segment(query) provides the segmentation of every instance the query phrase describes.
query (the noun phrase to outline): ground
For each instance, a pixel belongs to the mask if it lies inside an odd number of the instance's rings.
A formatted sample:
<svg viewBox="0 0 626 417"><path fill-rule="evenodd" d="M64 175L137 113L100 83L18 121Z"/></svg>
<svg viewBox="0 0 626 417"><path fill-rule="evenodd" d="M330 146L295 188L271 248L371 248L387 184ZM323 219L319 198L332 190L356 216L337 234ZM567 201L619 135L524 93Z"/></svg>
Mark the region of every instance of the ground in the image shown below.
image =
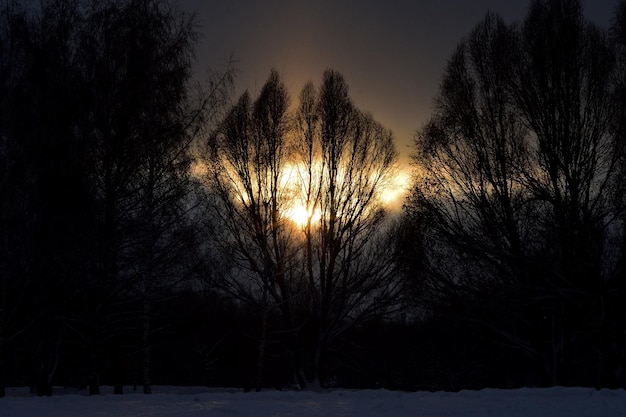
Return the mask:
<svg viewBox="0 0 626 417"><path fill-rule="evenodd" d="M409 417L479 417L495 416L518 417L561 417L626 416L626 390L596 390L589 388L566 388L462 391L458 393L400 392L381 390L337 390L321 392L271 391L245 393L241 390L197 388L154 387L154 395L144 395L127 388L124 396L113 396L109 387L103 387L103 395L90 397L81 392L69 394L67 390L57 389L52 397L42 398L30 396L25 388L11 388L6 398L0 399L0 417L30 417L34 416L61 417L87 416L96 417L163 417L186 416L236 417L240 416L271 417L357 416L362 417L378 416Z"/></svg>

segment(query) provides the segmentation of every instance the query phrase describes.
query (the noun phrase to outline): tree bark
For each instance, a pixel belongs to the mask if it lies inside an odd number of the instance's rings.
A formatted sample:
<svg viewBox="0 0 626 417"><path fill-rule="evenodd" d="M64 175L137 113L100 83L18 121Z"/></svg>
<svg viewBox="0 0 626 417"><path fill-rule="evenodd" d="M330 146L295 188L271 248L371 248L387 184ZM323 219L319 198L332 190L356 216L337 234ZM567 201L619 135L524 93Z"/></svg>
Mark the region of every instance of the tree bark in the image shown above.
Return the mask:
<svg viewBox="0 0 626 417"><path fill-rule="evenodd" d="M96 356L95 349L92 345L91 350L90 367L90 371L88 383L88 389L89 395L100 395L99 383L99 379L97 370L96 365L97 361Z"/></svg>
<svg viewBox="0 0 626 417"><path fill-rule="evenodd" d="M6 395L6 386L5 388L6 380L6 371L4 357L4 347L3 345L4 341L3 326L3 322L1 320L0 322L0 398L4 398ZM0 320L3 319L0 316Z"/></svg>
<svg viewBox="0 0 626 417"><path fill-rule="evenodd" d="M265 352L267 332L267 312L266 301L264 301L263 306L261 329L258 352L257 370L256 374L255 389L258 392L260 392L262 388L263 371Z"/></svg>
<svg viewBox="0 0 626 417"><path fill-rule="evenodd" d="M147 293L144 296L143 323L143 334L142 341L143 347L142 351L143 355L143 394L151 394L152 392L151 388L150 369L151 357L150 342L149 338L150 334L150 303Z"/></svg>

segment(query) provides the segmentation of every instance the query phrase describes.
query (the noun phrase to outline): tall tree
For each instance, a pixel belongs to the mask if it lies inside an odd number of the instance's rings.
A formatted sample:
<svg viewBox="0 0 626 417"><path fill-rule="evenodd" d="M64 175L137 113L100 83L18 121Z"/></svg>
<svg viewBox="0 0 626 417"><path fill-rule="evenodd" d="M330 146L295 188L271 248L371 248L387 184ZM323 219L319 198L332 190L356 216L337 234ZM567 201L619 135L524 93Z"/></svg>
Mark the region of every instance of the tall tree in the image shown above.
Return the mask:
<svg viewBox="0 0 626 417"><path fill-rule="evenodd" d="M225 226L226 234L220 242L226 244L233 262L227 281L229 291L241 299L258 305L263 316L263 330L268 309L278 311L282 320L282 329L292 334L290 347L296 381L303 386L310 380L319 386L324 356L330 343L355 323L386 311L398 289L393 274L393 263L382 241L384 213L379 194L391 174L396 155L391 132L354 107L348 96L348 88L341 74L327 70L319 93L310 83L305 86L293 123L288 123L286 91L276 72L272 72L257 99L252 104L247 93L243 94L227 115L211 143L210 189L216 195L213 208Z"/></svg>
<svg viewBox="0 0 626 417"><path fill-rule="evenodd" d="M186 253L193 252L186 217L190 201L188 197L192 143L208 117L225 97L231 73L209 80L209 89L202 91L196 101L190 88L191 68L196 36L192 17L179 12L168 3L160 0L148 1L125 1L97 3L90 14L82 41L81 50L86 84L90 86L88 111L83 133L93 145L92 159L96 167L93 176L97 198L101 202L100 223L100 265L98 285L109 286L108 293L137 291L143 301L142 337L144 393L150 393L150 323L152 299L161 287L173 285L185 275L183 260Z"/></svg>
<svg viewBox="0 0 626 417"><path fill-rule="evenodd" d="M521 31L520 42L520 59L516 67L513 88L523 121L531 128L539 151L531 156L532 172L525 171L522 176L526 185L536 199L546 203L548 210L544 215L550 225L544 233L554 237L549 242L553 249L554 262L548 279L561 293L556 302L560 311L549 312L549 319L560 323L559 333L550 335L559 363L553 364L552 383L566 382L573 367L576 341L591 336L586 329L604 328L602 300L606 295L607 270L613 267L607 251L607 239L611 220L609 187L617 173L618 152L612 129L614 106L612 99L612 83L615 69L614 52L604 32L584 20L580 1L533 2Z"/></svg>
<svg viewBox="0 0 626 417"><path fill-rule="evenodd" d="M330 69L324 73L321 89L315 94L313 86L308 85L303 89L297 118L301 171L301 197L308 215L303 227L305 242L303 275L307 277L306 293L314 344L311 378L313 384L324 383L325 373L324 355L328 354L328 345L354 324L376 315L383 315L388 307L396 302L399 288L389 245L385 240L385 212L380 195L393 174L396 153L392 133L374 120L372 116L356 109L349 98L348 87L342 75Z"/></svg>
<svg viewBox="0 0 626 417"><path fill-rule="evenodd" d="M23 242L18 237L17 224L22 223L22 227L27 226L22 222L18 222L19 213L24 213L17 207L24 204L23 188L19 184L18 180L23 173L19 166L22 160L19 140L15 136L17 128L13 122L17 117L16 107L13 102L21 83L21 78L25 76L22 69L26 64L26 38L24 34L27 27L24 11L14 2L7 2L0 15L2 20L0 36L0 237L0 397L5 397L6 371L5 345L12 334L11 324L16 316L16 304L10 302L21 299L12 290L20 291L12 285L18 282L24 283L25 279L20 280L18 271L23 268Z"/></svg>
<svg viewBox="0 0 626 417"><path fill-rule="evenodd" d="M620 1L616 8L613 22L610 33L616 53L616 60L617 72L613 97L614 115L613 131L617 139L616 148L619 157L617 174L612 185L612 207L615 212L617 220L613 240L614 244L620 248L616 250L618 259L616 269L607 285L612 293L609 316L614 317L615 321L605 337L606 343L612 343L614 347L613 355L607 357L607 362L615 362L622 365L626 362L625 352L626 338L619 336L626 326L626 314L619 306L626 293L626 190L623 179L626 172L626 76L626 2ZM623 387L626 375L622 372L620 376Z"/></svg>
<svg viewBox="0 0 626 417"><path fill-rule="evenodd" d="M75 132L80 114L80 88L68 88L77 77L78 67L73 50L75 43L74 27L81 25L81 19L73 2L58 1L44 5L38 14L29 14L28 9L15 2L7 3L3 16L6 23L6 47L3 51L3 84L7 94L3 95L2 134L7 149L7 194L3 196L7 225L5 238L9 269L5 278L20 279L28 285L26 295L15 294L11 297L28 303L25 321L30 324L23 336L28 349L32 352L31 366L32 382L40 394L49 393L59 357L59 346L64 339L64 317L68 316L65 305L76 294L61 289L75 287L78 279L86 270L90 246L88 221L91 205L83 162L85 150Z"/></svg>
<svg viewBox="0 0 626 417"><path fill-rule="evenodd" d="M510 46L514 39L514 33L499 16L489 13L459 45L447 65L436 104L435 114L416 138L415 171L415 189L406 206L410 217L420 225L415 233L427 242L418 245L417 250L427 252L426 265L432 278L425 281L428 303L446 302L452 293L461 298L479 298L485 287L517 285L528 285L527 257L531 254L535 226L529 220L537 209L535 205L528 203L528 193L522 185L518 173L528 160L525 142L527 129L518 116L508 83L512 73L510 63L516 53ZM528 352L533 350L519 329L510 329L511 321L488 320L483 321L502 342ZM510 312L521 320L525 312L510 308ZM506 294L496 294L493 299L502 299ZM477 320L486 313L477 313ZM483 303L485 309L492 303ZM493 308L504 308L497 304ZM485 314L495 315L493 311Z"/></svg>
<svg viewBox="0 0 626 417"><path fill-rule="evenodd" d="M229 274L224 287L228 293L255 305L262 316L258 380L262 367L267 315L272 308L278 308L288 329L293 327L292 301L294 284L289 280L293 279L289 265L294 256L293 231L284 215L290 198L284 183L289 155L289 145L287 141L287 120L288 98L286 89L277 72L273 70L253 104L248 93L244 93L229 111L209 144L209 180L210 192L216 193L213 211L221 221L228 235L219 245L225 253L235 254L233 261L235 267Z"/></svg>
<svg viewBox="0 0 626 417"><path fill-rule="evenodd" d="M128 345L130 322L141 321L144 391L150 392L150 363L151 307L158 293L171 289L188 274L193 233L186 214L191 206L189 177L192 143L228 95L232 72L211 75L205 88L195 89L191 82L191 68L196 37L192 17L179 12L166 1L108 1L83 4L70 0L55 0L43 3L40 9L25 8L19 1L8 2L4 9L0 51L1 85L0 110L1 168L0 201L2 234L0 301L0 347L5 343L9 319L17 301L25 297L28 332L20 332L30 354L34 377L49 388L64 345L78 345L91 353L92 391L98 392L97 376L103 358L111 362L117 390L122 386L124 367L121 361L138 349ZM142 306L137 312L130 308L139 301ZM24 283L24 297L15 283Z"/></svg>
<svg viewBox="0 0 626 417"><path fill-rule="evenodd" d="M508 25L490 13L474 30L449 61L438 98L435 114L416 139L417 186L409 206L409 214L434 220L422 233L434 239L428 249L434 289L444 288L443 294L466 293L465 297L482 299L486 291L492 299L506 300L510 313L506 320L497 312L506 307L500 303L483 303L483 307L493 305L496 310L477 317L495 332L496 339L512 344L534 358L546 384L568 383L573 380L574 358L603 337L608 272L616 262L607 245L612 230L611 187L616 177L619 154L614 133L614 105L612 92L615 69L613 51L605 33L585 20L578 0L533 1L522 26ZM599 359L608 353L605 344L595 347ZM599 378L612 372L602 365L595 371ZM443 244L433 242L442 238Z"/></svg>

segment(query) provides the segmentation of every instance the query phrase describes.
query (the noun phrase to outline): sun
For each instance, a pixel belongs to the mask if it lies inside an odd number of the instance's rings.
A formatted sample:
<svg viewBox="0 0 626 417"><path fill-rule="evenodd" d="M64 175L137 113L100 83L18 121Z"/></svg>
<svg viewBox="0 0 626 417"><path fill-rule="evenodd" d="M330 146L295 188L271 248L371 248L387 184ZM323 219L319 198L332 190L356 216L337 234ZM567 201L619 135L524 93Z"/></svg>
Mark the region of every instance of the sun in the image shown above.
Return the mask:
<svg viewBox="0 0 626 417"><path fill-rule="evenodd" d="M410 180L410 176L408 172L404 170L398 170L395 174L384 183L380 185L378 192L378 202L392 211L400 211L402 202L408 191ZM282 212L284 217L298 227L302 228L308 225L315 225L321 221L322 217L322 213L319 208L307 207L307 204L296 197L291 199L286 209ZM293 173L297 171L297 167L289 166L289 174L284 177L281 185L293 192L301 186L297 180L299 177Z"/></svg>
<svg viewBox="0 0 626 417"><path fill-rule="evenodd" d="M410 180L410 174L403 170L398 171L382 189L380 193L380 200L384 205L391 206L396 206L405 196L408 191Z"/></svg>
<svg viewBox="0 0 626 417"><path fill-rule="evenodd" d="M321 213L319 209L308 208L303 204L295 204L288 208L285 212L285 216L299 227L304 227L309 223L314 224L320 221L321 217Z"/></svg>

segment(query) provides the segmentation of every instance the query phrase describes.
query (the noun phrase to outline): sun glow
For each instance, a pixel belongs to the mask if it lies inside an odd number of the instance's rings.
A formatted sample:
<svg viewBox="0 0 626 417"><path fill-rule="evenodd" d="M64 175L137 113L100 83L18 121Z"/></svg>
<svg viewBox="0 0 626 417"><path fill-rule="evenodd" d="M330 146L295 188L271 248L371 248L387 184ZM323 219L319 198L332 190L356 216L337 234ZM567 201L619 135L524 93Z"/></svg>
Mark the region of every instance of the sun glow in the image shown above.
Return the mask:
<svg viewBox="0 0 626 417"><path fill-rule="evenodd" d="M400 203L406 194L407 193L410 181L410 175L405 171L398 171L381 190L380 197L381 202L386 205L395 206Z"/></svg>
<svg viewBox="0 0 626 417"><path fill-rule="evenodd" d="M319 209L308 208L304 205L297 204L292 206L285 211L285 217L287 218L300 227L304 227L309 223L314 224L320 221L321 217L321 213Z"/></svg>
<svg viewBox="0 0 626 417"><path fill-rule="evenodd" d="M307 179L309 175L313 175L313 183L322 174L320 167L314 167L313 172L309 172L305 167L298 164L289 163L284 165L278 180L278 197L281 202L281 216L297 227L304 228L309 224L314 226L321 221L323 214L322 209L313 202L307 203L307 194L305 184L310 183ZM409 172L400 168L384 181L378 184L377 201L391 211L399 210L409 187L410 177ZM249 196L250 190L246 190L242 183L232 180L237 177L234 173L230 178L234 197L244 205L248 204L250 200ZM195 161L190 168L190 174L197 178L202 178L208 175L209 167L201 161ZM339 182L344 180L342 173L339 173ZM255 188L252 192L255 196L259 189Z"/></svg>
<svg viewBox="0 0 626 417"><path fill-rule="evenodd" d="M291 195L290 200L287 204L287 209L283 211L283 216L299 227L304 227L308 224L314 225L320 222L323 213L319 208L308 206L300 197L304 188L302 185L304 176L297 165L289 165L287 166L281 179L281 185ZM410 178L409 172L400 169L391 176L387 180L380 184L377 199L380 204L393 211L399 210L409 188Z"/></svg>

